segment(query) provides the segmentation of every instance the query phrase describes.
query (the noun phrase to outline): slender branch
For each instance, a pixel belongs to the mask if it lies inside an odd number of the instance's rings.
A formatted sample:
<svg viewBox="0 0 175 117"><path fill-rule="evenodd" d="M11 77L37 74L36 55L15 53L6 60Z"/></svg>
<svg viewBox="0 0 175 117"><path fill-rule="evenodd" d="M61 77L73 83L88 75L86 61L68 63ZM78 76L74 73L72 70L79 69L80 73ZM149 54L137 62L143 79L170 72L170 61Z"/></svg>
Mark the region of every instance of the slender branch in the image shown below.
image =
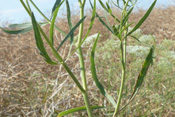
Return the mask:
<svg viewBox="0 0 175 117"><path fill-rule="evenodd" d="M84 60L82 51L81 46L78 48L79 62L80 62L81 76L83 88L85 89L85 93L83 93L84 100L87 111L89 117L93 117L92 112L92 108L91 110L88 94L87 84L86 77L85 68L84 64ZM80 25L79 31L78 40L77 46L80 45L81 41L82 41L82 37L83 33L84 22L83 21ZM80 7L80 18L81 20L84 16L84 9L85 1L87 0L83 0L83 3L79 1Z"/></svg>
<svg viewBox="0 0 175 117"><path fill-rule="evenodd" d="M124 30L124 34L121 34L120 38L121 37L120 41L121 39L121 55L122 69L122 76L120 88L119 94L117 102L117 107L116 105L115 111L113 115L113 117L115 117L117 113L120 108L120 105L123 93L124 86L126 73L126 53L127 39L127 35L126 37L128 30L127 28L125 32ZM122 16L122 18L126 16L127 14L127 13L126 9L129 2L129 0L127 0L127 1L124 7L122 14L121 18ZM122 32L122 23L123 23L121 19L120 29ZM127 18L127 21L124 27L124 29L126 25L127 27L128 20ZM124 40L121 38L124 37Z"/></svg>

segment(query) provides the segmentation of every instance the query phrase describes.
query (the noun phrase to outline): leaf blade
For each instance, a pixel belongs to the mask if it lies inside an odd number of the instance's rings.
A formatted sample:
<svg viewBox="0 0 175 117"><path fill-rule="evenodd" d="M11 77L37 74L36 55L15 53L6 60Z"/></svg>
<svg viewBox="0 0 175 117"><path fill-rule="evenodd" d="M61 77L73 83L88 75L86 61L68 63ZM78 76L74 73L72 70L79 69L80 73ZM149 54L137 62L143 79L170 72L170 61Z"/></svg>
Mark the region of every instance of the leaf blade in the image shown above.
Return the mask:
<svg viewBox="0 0 175 117"><path fill-rule="evenodd" d="M153 63L153 56L154 50L154 46L152 46L149 53L148 54L145 60L142 68L140 73L139 74L139 75L135 84L134 91L133 91L131 96L130 99L132 99L134 97L141 86L143 82L144 78L146 75L150 65Z"/></svg>
<svg viewBox="0 0 175 117"><path fill-rule="evenodd" d="M31 13L31 17L33 26L34 32L35 37L36 45L40 53L40 55L42 55L45 61L49 64L53 65L57 65L58 63L55 62L51 60L51 59L47 53L44 47L44 46L40 33L37 22L36 21L35 17L33 13Z"/></svg>
<svg viewBox="0 0 175 117"><path fill-rule="evenodd" d="M102 95L103 95L111 102L114 107L116 107L116 104L113 98L111 98L113 97L109 95L105 90L103 86L98 79L96 72L95 62L94 58L95 60L95 51L97 43L99 37L99 33L96 39L92 48L90 59L91 64L90 69L91 67L91 72L93 79L95 83Z"/></svg>
<svg viewBox="0 0 175 117"><path fill-rule="evenodd" d="M52 46L54 44L54 40L53 36L55 23L56 18L60 7L64 1L64 0L61 2L59 2L58 6L56 8L53 13L53 17L51 22L50 33L50 39Z"/></svg>
<svg viewBox="0 0 175 117"><path fill-rule="evenodd" d="M57 49L57 52L61 47L72 34L83 21L85 20L86 16L85 16L80 20L79 21L72 29L68 34L63 40Z"/></svg>
<svg viewBox="0 0 175 117"><path fill-rule="evenodd" d="M52 16L53 14L54 13L56 9L59 5L61 1L62 0L56 0L56 1L52 9Z"/></svg>
<svg viewBox="0 0 175 117"><path fill-rule="evenodd" d="M150 14L154 7L157 1L158 0L155 0L152 4L148 10L138 23L136 25L127 35L127 36L131 34L141 26L142 24L147 18Z"/></svg>
<svg viewBox="0 0 175 117"><path fill-rule="evenodd" d="M67 18L69 29L70 31L72 29L73 25L72 26L71 13L70 6L68 0L66 0L66 4L67 12ZM74 34L75 33L72 33L71 38L71 43L72 45Z"/></svg>
<svg viewBox="0 0 175 117"><path fill-rule="evenodd" d="M80 111L85 111L86 109L86 107L84 106L80 107L74 108L73 109L67 110L58 114L57 117L65 116L66 115ZM92 109L103 109L108 107L100 106L91 106Z"/></svg>
<svg viewBox="0 0 175 117"><path fill-rule="evenodd" d="M12 29L8 30L0 27L3 31L9 34L23 34L28 32L32 30L33 30L32 23L30 22L26 22L28 23L16 24L9 25L9 28L20 28L17 30L10 30ZM44 23L39 23L41 26L42 27L48 24L47 22L42 22ZM20 29L21 28L23 29Z"/></svg>

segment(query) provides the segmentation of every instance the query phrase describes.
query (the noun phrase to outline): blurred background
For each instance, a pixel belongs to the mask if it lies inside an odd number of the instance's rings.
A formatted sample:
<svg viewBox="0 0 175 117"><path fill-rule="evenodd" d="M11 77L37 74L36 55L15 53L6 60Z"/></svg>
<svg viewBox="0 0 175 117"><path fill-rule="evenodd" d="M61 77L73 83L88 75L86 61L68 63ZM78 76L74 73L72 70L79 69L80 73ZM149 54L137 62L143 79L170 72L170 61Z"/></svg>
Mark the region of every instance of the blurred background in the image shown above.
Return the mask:
<svg viewBox="0 0 175 117"><path fill-rule="evenodd" d="M22 6L19 0L1 0L0 9L0 26L7 26L7 24L12 23L20 23L25 22L30 20L30 19L26 12ZM49 16L53 5L55 1L56 0L33 0L33 1L41 10L42 11L48 16ZM153 1L154 0L138 0L137 4L135 8L136 9L146 9L150 6ZM173 0L157 0L156 8L157 7L159 7L164 8L170 5L175 5L175 1ZM77 11L79 7L78 0L69 0L72 10ZM36 13L36 15L39 20L42 20L42 16ZM87 2L86 8L88 9L90 5ZM109 1L107 0L101 0L104 2ZM99 3L97 6L100 8L100 7ZM65 9L62 9L62 13L64 10ZM86 1L89 2L89 0ZM35 11L35 9L32 10ZM60 14L61 16L61 11Z"/></svg>

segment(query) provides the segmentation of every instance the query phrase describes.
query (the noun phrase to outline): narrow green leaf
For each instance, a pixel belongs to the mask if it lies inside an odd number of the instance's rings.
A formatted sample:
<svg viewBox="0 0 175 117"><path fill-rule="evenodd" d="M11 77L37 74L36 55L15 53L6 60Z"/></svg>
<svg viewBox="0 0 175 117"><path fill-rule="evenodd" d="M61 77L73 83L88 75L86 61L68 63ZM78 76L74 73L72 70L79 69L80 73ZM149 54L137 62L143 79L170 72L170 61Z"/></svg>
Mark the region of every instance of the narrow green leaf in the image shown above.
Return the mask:
<svg viewBox="0 0 175 117"><path fill-rule="evenodd" d="M86 39L88 36L91 30L94 23L96 12L96 0L94 0L93 9L92 13L91 20L88 30L82 42L81 41L81 45L80 44L78 48L83 44ZM89 0L90 4L92 5L91 1Z"/></svg>
<svg viewBox="0 0 175 117"><path fill-rule="evenodd" d="M91 21L87 32L85 36L80 45L78 45L74 51L65 58L68 59L71 55L75 53L79 47L82 47L80 46L84 43L88 36L91 30L94 23L96 12L96 0L94 0L93 11L92 12ZM90 0L89 1L92 7L92 4Z"/></svg>
<svg viewBox="0 0 175 117"><path fill-rule="evenodd" d="M122 26L124 26L128 20L129 16L133 10L134 7L132 7L127 14L123 19Z"/></svg>
<svg viewBox="0 0 175 117"><path fill-rule="evenodd" d="M108 10L101 0L98 0L101 6L108 12Z"/></svg>
<svg viewBox="0 0 175 117"><path fill-rule="evenodd" d="M121 10L123 9L120 7L119 0L117 0L117 4L112 0L113 5L120 9Z"/></svg>
<svg viewBox="0 0 175 117"><path fill-rule="evenodd" d="M9 25L9 28L20 28L17 30L8 30L0 27L3 31L9 34L23 34L28 32L32 30L33 30L32 23L30 22L31 23L27 22L29 23L15 24ZM42 27L48 24L49 23L45 22L43 23L39 23L41 27Z"/></svg>
<svg viewBox="0 0 175 117"><path fill-rule="evenodd" d="M44 18L47 22L51 24L51 22L41 11L35 4L32 0L30 0L30 1L35 8ZM65 36L66 36L66 33L57 26L55 25L56 30L57 30ZM52 18L51 17L51 19L52 19Z"/></svg>
<svg viewBox="0 0 175 117"><path fill-rule="evenodd" d="M109 13L112 14L112 11L108 3L106 1L106 5Z"/></svg>
<svg viewBox="0 0 175 117"><path fill-rule="evenodd" d="M86 111L86 107L84 106L75 108L62 112L57 115L57 117L65 116L66 115L77 112L82 111ZM103 109L108 107L100 106L91 106L92 109Z"/></svg>
<svg viewBox="0 0 175 117"><path fill-rule="evenodd" d="M136 41L141 42L138 38L132 35L129 35L136 40Z"/></svg>
<svg viewBox="0 0 175 117"><path fill-rule="evenodd" d="M68 34L63 40L57 49L57 52L60 48L66 41L72 34L73 32L74 34L74 32L77 28L84 20L86 17L85 15L80 21L79 19L79 21L72 29Z"/></svg>
<svg viewBox="0 0 175 117"><path fill-rule="evenodd" d="M115 25L112 26L112 27L114 31L114 34L117 35L119 34L119 29L115 27Z"/></svg>
<svg viewBox="0 0 175 117"><path fill-rule="evenodd" d="M134 90L131 96L131 98L133 98L141 86L143 82L144 78L146 75L150 65L153 63L153 56L154 50L154 46L152 46L149 53L146 58L141 71L138 77L135 85Z"/></svg>
<svg viewBox="0 0 175 117"><path fill-rule="evenodd" d="M114 34L113 30L102 20L100 16L96 13L96 17L98 17L99 21L110 31ZM93 8L91 1L90 3L91 7ZM101 0L98 1L100 2L104 5L101 1Z"/></svg>
<svg viewBox="0 0 175 117"><path fill-rule="evenodd" d="M16 24L12 24L7 27L12 28L18 28L22 29L27 28L32 26L32 23L30 22L25 22L27 23Z"/></svg>
<svg viewBox="0 0 175 117"><path fill-rule="evenodd" d="M101 23L111 32L114 34L115 34L113 30L104 22L98 14L96 14L96 15Z"/></svg>
<svg viewBox="0 0 175 117"><path fill-rule="evenodd" d="M127 29L132 25L135 24L133 23L135 22L131 23L127 25L121 30L119 35L120 35Z"/></svg>
<svg viewBox="0 0 175 117"><path fill-rule="evenodd" d="M59 5L61 1L62 0L56 0L56 1L52 9L52 16Z"/></svg>
<svg viewBox="0 0 175 117"><path fill-rule="evenodd" d="M73 25L72 26L71 13L70 6L68 0L66 0L66 4L67 12L67 18L69 29L70 31L72 29ZM72 33L71 38L71 44L72 44L74 36L74 33Z"/></svg>
<svg viewBox="0 0 175 117"><path fill-rule="evenodd" d="M105 6L101 0L99 0L100 5L113 17L117 22L120 22L119 19L116 18L112 13L112 11L108 4L109 3L105 3L107 4L107 7Z"/></svg>
<svg viewBox="0 0 175 117"><path fill-rule="evenodd" d="M9 34L22 34L30 31L34 28L31 27L23 29L17 30L7 30L0 27L3 31Z"/></svg>
<svg viewBox="0 0 175 117"><path fill-rule="evenodd" d="M51 59L47 53L44 47L43 41L41 37L39 28L38 27L38 23L37 23L34 15L32 12L31 17L33 26L35 37L36 44L38 49L40 53L43 57L45 61L49 64L53 65L57 65L57 63L51 60Z"/></svg>
<svg viewBox="0 0 175 117"><path fill-rule="evenodd" d="M150 14L154 7L157 1L158 0L155 0L145 14L137 24L127 35L127 36L131 34L141 26L142 24L147 18Z"/></svg>
<svg viewBox="0 0 175 117"><path fill-rule="evenodd" d="M60 3L60 1L53 13L53 17L51 22L50 33L50 39L52 46L54 43L53 35L54 31L55 22L58 12L58 11L60 7L64 1L64 0Z"/></svg>
<svg viewBox="0 0 175 117"><path fill-rule="evenodd" d="M126 5L126 1L124 0L122 0L124 5L125 3Z"/></svg>
<svg viewBox="0 0 175 117"><path fill-rule="evenodd" d="M94 62L95 55L95 51L97 43L99 37L99 33L94 43L91 53L90 61L91 63L91 71L93 79L96 85L99 89L99 90L101 93L103 95L111 102L114 107L116 107L116 104L113 98L111 98L113 97L109 95L105 90L103 86L98 79L96 72L95 61Z"/></svg>

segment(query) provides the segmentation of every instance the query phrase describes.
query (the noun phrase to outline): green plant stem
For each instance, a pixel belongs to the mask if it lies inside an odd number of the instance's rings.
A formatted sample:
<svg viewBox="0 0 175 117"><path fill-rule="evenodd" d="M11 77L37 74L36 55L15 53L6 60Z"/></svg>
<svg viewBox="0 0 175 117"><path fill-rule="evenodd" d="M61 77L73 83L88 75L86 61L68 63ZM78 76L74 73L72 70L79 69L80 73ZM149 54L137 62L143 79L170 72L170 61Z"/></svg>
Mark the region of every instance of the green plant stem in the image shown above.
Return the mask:
<svg viewBox="0 0 175 117"><path fill-rule="evenodd" d="M128 30L127 28L125 32L124 30L124 34L122 37L122 33L120 37L121 37L120 41L121 39L121 55L122 69L122 76L120 89L118 97L117 103L114 114L113 113L113 117L115 117L120 108L120 105L123 93L124 86L126 73L126 53L127 39L127 35L126 37ZM125 8L123 12L122 14L123 18L126 14L126 10L125 12L126 9ZM127 25L128 21L127 23L126 21L126 27ZM122 27L119 29L122 30ZM121 38L124 37L124 40ZM122 20L121 23L123 23Z"/></svg>
<svg viewBox="0 0 175 117"><path fill-rule="evenodd" d="M121 100L123 93L125 79L126 71L126 39L122 42L121 43L121 47L122 61L122 77L120 89L118 98L117 103L117 107L116 105L115 111L113 117L115 117L118 111L120 106Z"/></svg>
<svg viewBox="0 0 175 117"><path fill-rule="evenodd" d="M89 117L93 117L92 112L92 108L91 110L88 94L87 84L86 77L85 68L84 64L84 60L82 50L80 46L78 49L78 51L80 66L81 74L82 84L85 91L85 93L83 93L83 96L85 104L87 111ZM82 38L84 23L81 23L80 26L79 30L78 41L77 46L81 43L82 39ZM83 2L79 1L80 7L80 18L81 20L84 16L84 7L86 0L83 0Z"/></svg>

